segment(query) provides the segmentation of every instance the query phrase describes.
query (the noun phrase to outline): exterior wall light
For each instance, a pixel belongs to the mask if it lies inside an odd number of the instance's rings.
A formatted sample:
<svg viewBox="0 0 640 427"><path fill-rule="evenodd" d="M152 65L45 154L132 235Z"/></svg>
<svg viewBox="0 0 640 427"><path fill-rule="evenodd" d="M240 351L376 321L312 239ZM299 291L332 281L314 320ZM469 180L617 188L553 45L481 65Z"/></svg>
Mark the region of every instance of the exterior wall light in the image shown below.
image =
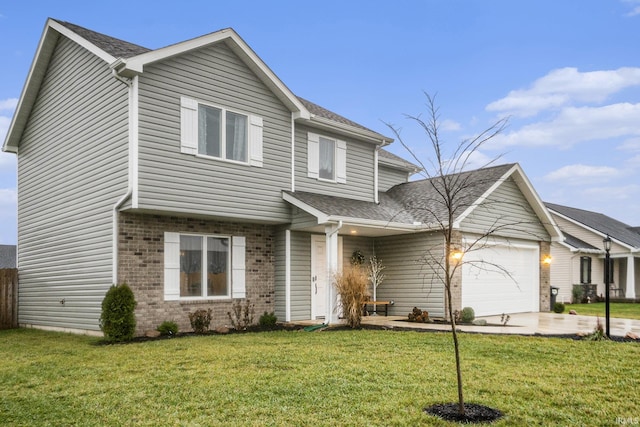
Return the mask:
<svg viewBox="0 0 640 427"><path fill-rule="evenodd" d="M552 263L552 259L551 255L545 255L542 262L547 265L550 265Z"/></svg>
<svg viewBox="0 0 640 427"><path fill-rule="evenodd" d="M612 244L612 241L608 233L603 241L605 252L605 264L604 268L605 276L605 333L607 338L610 338L610 274L610 252Z"/></svg>

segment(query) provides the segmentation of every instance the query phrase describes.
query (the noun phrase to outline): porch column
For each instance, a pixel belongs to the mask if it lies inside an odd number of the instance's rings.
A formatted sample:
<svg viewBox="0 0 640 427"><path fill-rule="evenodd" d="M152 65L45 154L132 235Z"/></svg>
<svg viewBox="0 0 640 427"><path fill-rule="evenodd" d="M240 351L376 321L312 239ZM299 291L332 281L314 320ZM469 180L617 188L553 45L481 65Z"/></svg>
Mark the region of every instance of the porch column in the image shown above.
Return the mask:
<svg viewBox="0 0 640 427"><path fill-rule="evenodd" d="M626 283L625 298L630 299L634 299L636 295L635 294L635 259L633 255L627 256L627 270Z"/></svg>
<svg viewBox="0 0 640 427"><path fill-rule="evenodd" d="M334 284L334 275L338 270L339 263L338 256L338 232L342 226L342 221L338 224L333 224L325 226L326 242L326 265L327 301L326 305L327 313L325 317L325 323L327 324L339 322L339 315L337 309L337 301L336 292Z"/></svg>

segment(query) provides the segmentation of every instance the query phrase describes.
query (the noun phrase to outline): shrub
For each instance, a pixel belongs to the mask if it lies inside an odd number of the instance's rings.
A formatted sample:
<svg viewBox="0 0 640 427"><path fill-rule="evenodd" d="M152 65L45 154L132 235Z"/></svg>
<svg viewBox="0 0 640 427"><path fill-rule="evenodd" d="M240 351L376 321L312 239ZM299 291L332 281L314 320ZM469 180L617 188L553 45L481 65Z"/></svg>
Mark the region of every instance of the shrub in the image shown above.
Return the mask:
<svg viewBox="0 0 640 427"><path fill-rule="evenodd" d="M366 272L361 266L355 265L344 266L342 272L335 275L335 280L336 290L340 298L343 316L350 327L355 328L360 327L364 303L368 298L368 278Z"/></svg>
<svg viewBox="0 0 640 427"><path fill-rule="evenodd" d="M259 318L259 324L262 326L268 327L275 326L277 322L277 318L273 312L269 313L265 311L263 315Z"/></svg>
<svg viewBox="0 0 640 427"><path fill-rule="evenodd" d="M208 332L211 320L212 320L212 313L211 309L206 310L200 309L192 313L189 313L189 317L192 329L197 334L204 334Z"/></svg>
<svg viewBox="0 0 640 427"><path fill-rule="evenodd" d="M133 293L127 284L124 283L119 285L114 285L108 290L102 303L102 310L100 318L100 327L104 334L106 339L112 341L130 341L134 336L136 325L135 315L134 311L137 304Z"/></svg>
<svg viewBox="0 0 640 427"><path fill-rule="evenodd" d="M462 323L472 323L475 318L475 313L472 307L464 307L461 312L460 317L461 324Z"/></svg>
<svg viewBox="0 0 640 427"><path fill-rule="evenodd" d="M178 326L176 322L172 321L163 321L157 329L160 333L161 335L170 336L174 336L177 334L178 330Z"/></svg>
<svg viewBox="0 0 640 427"><path fill-rule="evenodd" d="M553 311L556 313L563 313L565 310L565 304L564 304L560 302L555 302L553 307Z"/></svg>
<svg viewBox="0 0 640 427"><path fill-rule="evenodd" d="M227 313L233 328L236 330L246 330L248 326L252 325L254 321L254 305L250 303L247 299L243 307L242 301L237 301L233 303L232 311Z"/></svg>

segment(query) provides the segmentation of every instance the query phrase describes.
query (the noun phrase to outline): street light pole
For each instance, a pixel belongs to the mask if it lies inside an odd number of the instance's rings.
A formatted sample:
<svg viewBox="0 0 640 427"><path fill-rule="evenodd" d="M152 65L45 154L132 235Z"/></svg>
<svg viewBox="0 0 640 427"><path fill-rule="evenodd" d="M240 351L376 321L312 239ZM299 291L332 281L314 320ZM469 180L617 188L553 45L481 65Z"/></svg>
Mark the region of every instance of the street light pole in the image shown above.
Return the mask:
<svg viewBox="0 0 640 427"><path fill-rule="evenodd" d="M605 250L605 266L604 270L605 274L605 325L606 329L605 333L607 338L610 338L610 251L612 242L610 237L607 233L607 235L603 242Z"/></svg>

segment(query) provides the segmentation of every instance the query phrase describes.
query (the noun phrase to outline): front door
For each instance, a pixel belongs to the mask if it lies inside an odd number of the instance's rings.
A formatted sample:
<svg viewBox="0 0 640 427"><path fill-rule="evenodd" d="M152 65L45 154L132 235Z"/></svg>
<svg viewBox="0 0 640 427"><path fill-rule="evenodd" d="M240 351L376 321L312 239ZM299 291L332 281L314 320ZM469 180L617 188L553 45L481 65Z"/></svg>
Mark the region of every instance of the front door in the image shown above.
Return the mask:
<svg viewBox="0 0 640 427"><path fill-rule="evenodd" d="M327 291L327 276L326 271L327 267L326 256L326 241L324 235L311 235L312 251L311 286L311 308L312 319L324 319L326 315Z"/></svg>

